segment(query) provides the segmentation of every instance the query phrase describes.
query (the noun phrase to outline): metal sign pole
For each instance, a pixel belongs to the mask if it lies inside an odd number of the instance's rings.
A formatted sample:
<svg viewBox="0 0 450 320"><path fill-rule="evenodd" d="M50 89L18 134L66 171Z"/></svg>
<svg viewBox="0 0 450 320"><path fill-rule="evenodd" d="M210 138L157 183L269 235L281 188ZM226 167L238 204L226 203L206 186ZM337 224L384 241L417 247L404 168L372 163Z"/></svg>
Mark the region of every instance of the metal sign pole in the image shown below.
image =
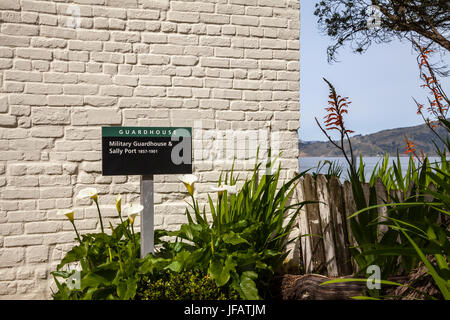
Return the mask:
<svg viewBox="0 0 450 320"><path fill-rule="evenodd" d="M141 258L145 257L149 253L154 253L154 190L153 175L145 175L141 177L141 203L144 207L141 215L140 229L141 227Z"/></svg>

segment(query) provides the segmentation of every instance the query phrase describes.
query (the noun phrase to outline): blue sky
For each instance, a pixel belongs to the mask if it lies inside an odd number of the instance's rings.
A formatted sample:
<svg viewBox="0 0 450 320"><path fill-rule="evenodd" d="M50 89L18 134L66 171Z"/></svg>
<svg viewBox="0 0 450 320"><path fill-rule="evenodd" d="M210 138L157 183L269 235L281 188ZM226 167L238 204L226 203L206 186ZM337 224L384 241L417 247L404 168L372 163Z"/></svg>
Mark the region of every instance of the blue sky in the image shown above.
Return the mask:
<svg viewBox="0 0 450 320"><path fill-rule="evenodd" d="M419 87L422 83L419 77L419 72L416 60L417 54L412 52L411 45L405 41L401 43L396 40L387 44L373 44L364 54L354 54L348 46L339 51L338 62L330 65L327 61L326 49L328 45L332 43L332 39L320 33L317 24L317 18L313 15L315 0L301 1L300 78L300 122L299 139L304 140L327 140L315 122L314 117L322 120L325 113L324 109L327 105L328 95L328 87L321 77L327 78L336 88L338 93L349 98L351 102L349 110L349 114L346 118L346 126L357 134L370 134L381 130L423 124L422 119L416 113L416 108L412 96L421 102L426 102L426 90ZM440 80L445 90L450 86L450 78ZM449 54L444 57L445 64L450 65Z"/></svg>

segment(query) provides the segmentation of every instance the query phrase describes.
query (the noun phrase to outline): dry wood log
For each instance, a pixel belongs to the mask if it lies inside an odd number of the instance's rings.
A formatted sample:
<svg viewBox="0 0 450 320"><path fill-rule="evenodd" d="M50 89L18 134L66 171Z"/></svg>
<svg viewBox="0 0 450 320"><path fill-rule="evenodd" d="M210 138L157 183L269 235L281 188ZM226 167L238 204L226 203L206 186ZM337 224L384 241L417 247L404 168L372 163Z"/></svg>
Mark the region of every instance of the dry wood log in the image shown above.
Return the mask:
<svg viewBox="0 0 450 320"><path fill-rule="evenodd" d="M302 275L294 274L275 275L271 285L271 289L275 299L292 300L351 300L351 297L364 295L368 289L365 282L348 282L329 284L321 286L320 284L329 280L347 278L352 278L352 276L347 276L336 278L332 278L317 274L306 274ZM404 283L408 280L408 276L390 276L387 280L400 283ZM398 288L395 286L390 286L383 285L383 294L388 295Z"/></svg>
<svg viewBox="0 0 450 320"><path fill-rule="evenodd" d="M367 288L365 282L350 282L338 283L320 286L321 283L337 278L330 278L325 276L313 274L297 275L285 274L278 279L278 283L281 285L280 294L281 294L280 298L284 300L347 300L354 296L361 296Z"/></svg>

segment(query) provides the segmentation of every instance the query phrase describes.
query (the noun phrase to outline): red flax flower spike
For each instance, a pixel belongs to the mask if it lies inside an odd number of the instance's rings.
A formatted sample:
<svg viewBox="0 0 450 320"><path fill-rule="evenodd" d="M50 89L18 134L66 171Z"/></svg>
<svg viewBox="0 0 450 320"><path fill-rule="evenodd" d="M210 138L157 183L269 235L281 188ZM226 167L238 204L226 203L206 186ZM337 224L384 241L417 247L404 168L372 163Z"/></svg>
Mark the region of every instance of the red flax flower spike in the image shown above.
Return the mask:
<svg viewBox="0 0 450 320"><path fill-rule="evenodd" d="M324 81L328 84L330 91L328 104L329 106L325 109L328 114L323 118L327 119L324 121L325 129L324 129L315 117L316 122L322 131L326 136L331 143L336 147L341 150L347 162L349 163L351 170L356 172L354 165L354 159L352 147L348 134L354 133L354 131L346 129L344 124L343 115L348 113L348 106L352 102L348 101L348 97L342 97L336 93L336 91L334 87L327 79L323 78ZM326 132L330 130L337 130L340 134L340 142L339 144L332 140L330 135ZM350 155L347 155L346 148L345 149L344 139L347 139Z"/></svg>
<svg viewBox="0 0 450 320"><path fill-rule="evenodd" d="M420 86L429 90L428 103L429 107L425 109L424 105L413 99L417 107L417 114L421 116L424 121L431 130L444 144L446 143L435 130L437 126L442 126L441 120L447 119L447 115L450 108L449 105L450 103L436 76L432 66L429 61L429 54L433 53L433 51L426 48L422 48L419 44L415 44L420 53L418 57L418 63L420 71L420 77L424 82L424 84ZM407 146L407 153L410 150L409 146Z"/></svg>
<svg viewBox="0 0 450 320"><path fill-rule="evenodd" d="M412 141L408 139L406 135L405 134L406 146L406 152L405 150L404 154L412 153L414 154L416 152L415 145Z"/></svg>
<svg viewBox="0 0 450 320"><path fill-rule="evenodd" d="M336 130L343 133L352 133L355 131L345 129L343 119L343 114L348 114L348 106L352 102L348 101L348 97L342 97L337 94L333 86L325 78L324 80L328 83L330 87L330 93L329 98L332 99L328 101L330 107L324 109L329 113L323 118L327 119L325 123L326 130Z"/></svg>
<svg viewBox="0 0 450 320"><path fill-rule="evenodd" d="M414 157L420 161L420 160L416 153L416 146L412 141L408 139L406 135L404 135L404 136L406 143L406 149L404 153L405 154L412 154L413 156ZM424 155L422 151L421 150L422 160L424 159Z"/></svg>
<svg viewBox="0 0 450 320"><path fill-rule="evenodd" d="M426 110L437 119L441 118L445 119L449 109L448 100L444 96L444 94L438 80L437 80L433 71L432 67L428 61L429 57L428 55L434 51L419 47L420 51L420 61L419 65L420 71L420 75L423 80L426 83L420 86L423 88L428 88L433 98L434 99L429 99L429 103L430 107ZM418 114L421 114L423 117L422 111L423 105L416 102L417 107L418 105ZM429 75L426 74L428 71Z"/></svg>

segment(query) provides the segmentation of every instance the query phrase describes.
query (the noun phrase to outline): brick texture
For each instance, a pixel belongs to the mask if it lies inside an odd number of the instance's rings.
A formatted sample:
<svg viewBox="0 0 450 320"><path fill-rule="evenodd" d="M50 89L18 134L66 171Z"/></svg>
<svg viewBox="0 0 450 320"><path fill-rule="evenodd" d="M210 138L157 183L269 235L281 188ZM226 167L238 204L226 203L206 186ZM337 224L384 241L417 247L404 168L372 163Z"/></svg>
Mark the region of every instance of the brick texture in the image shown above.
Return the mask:
<svg viewBox="0 0 450 320"><path fill-rule="evenodd" d="M49 274L74 243L74 235L68 222L55 214L59 209L75 207L77 224L81 233L99 231L96 210L89 202L74 200L77 192L88 185L99 189L101 206L106 219L117 221L114 206L114 195L121 193L125 201L139 202L139 177L102 177L101 172L101 125L151 126L193 126L200 121L202 127L211 130L255 130L266 128L269 121L272 130L279 132L283 179L297 170L297 131L299 119L299 0L203 0L197 1L147 0L80 0L76 1L0 0L0 299L50 298L53 281ZM172 229L185 221L184 210L187 194L175 176L156 176L155 189L155 227ZM229 168L216 162L202 163L194 160L194 171L200 178L197 191L203 191L216 182L220 169ZM70 3L79 7L80 20L70 15ZM196 143L208 137L194 138L194 157L197 151ZM247 171L251 165L242 165L236 170Z"/></svg>

